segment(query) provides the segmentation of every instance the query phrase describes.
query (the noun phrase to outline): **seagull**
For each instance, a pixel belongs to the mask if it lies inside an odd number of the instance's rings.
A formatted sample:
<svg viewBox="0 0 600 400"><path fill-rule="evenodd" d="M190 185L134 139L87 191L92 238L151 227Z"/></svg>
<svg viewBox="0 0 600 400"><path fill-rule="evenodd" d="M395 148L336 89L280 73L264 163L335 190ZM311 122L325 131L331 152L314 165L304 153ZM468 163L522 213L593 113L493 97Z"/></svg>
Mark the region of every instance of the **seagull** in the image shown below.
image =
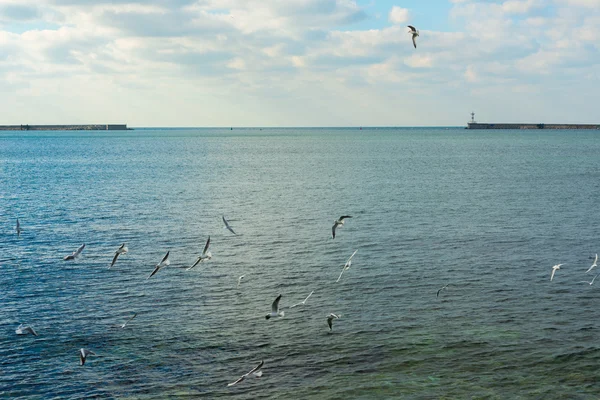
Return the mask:
<svg viewBox="0 0 600 400"><path fill-rule="evenodd" d="M156 265L154 270L153 271L147 279L148 279L158 272L161 268L166 266L170 265L170 262L168 258L169 256L170 251L168 251L161 261Z"/></svg>
<svg viewBox="0 0 600 400"><path fill-rule="evenodd" d="M19 219L17 218L16 225L16 229L17 235L19 238L21 231L21 229Z"/></svg>
<svg viewBox="0 0 600 400"><path fill-rule="evenodd" d="M85 247L85 244L82 244L77 250L70 255L64 257L63 260L75 260L81 253Z"/></svg>
<svg viewBox="0 0 600 400"><path fill-rule="evenodd" d="M266 315L265 317L268 321L271 317L284 317L284 313L283 311L279 311L279 303L282 296L283 295L279 294L272 304L272 309L271 313Z"/></svg>
<svg viewBox="0 0 600 400"><path fill-rule="evenodd" d="M595 275L591 282L584 281L580 281L580 283L587 283L591 286L594 282L597 276L600 275L600 274L596 274L598 275Z"/></svg>
<svg viewBox="0 0 600 400"><path fill-rule="evenodd" d="M120 326L121 329L124 329L130 321L131 322L137 315L137 313L134 313L132 317L129 318L126 322L121 325Z"/></svg>
<svg viewBox="0 0 600 400"><path fill-rule="evenodd" d="M342 216L337 220L335 221L333 226L332 229L332 237L334 240L335 236L335 233L338 226L344 225L344 219L347 218L352 218L352 216Z"/></svg>
<svg viewBox="0 0 600 400"><path fill-rule="evenodd" d="M80 364L82 367L85 363L86 359L88 355L96 355L95 353L89 350L82 348L80 350Z"/></svg>
<svg viewBox="0 0 600 400"><path fill-rule="evenodd" d="M342 270L336 282L337 283L341 279L343 272L349 269L351 265L351 261L354 255L356 254L357 250L350 256L350 257L347 261Z"/></svg>
<svg viewBox="0 0 600 400"><path fill-rule="evenodd" d="M253 375L257 378L260 378L262 375L262 371L260 370L264 364L264 361L261 361L258 366L254 368L249 372L248 373L243 375L238 379L234 382L230 383L227 385L228 387L233 386L250 376Z"/></svg>
<svg viewBox="0 0 600 400"><path fill-rule="evenodd" d="M222 216L222 219L225 225L225 229L226 228L235 235L237 235L231 227L228 222L225 218L226 217Z"/></svg>
<svg viewBox="0 0 600 400"><path fill-rule="evenodd" d="M330 313L327 317L327 321L329 328L330 331L332 331L332 323L333 319L338 319L341 317L341 313L340 315L335 315L337 314Z"/></svg>
<svg viewBox="0 0 600 400"><path fill-rule="evenodd" d="M413 26L409 25L410 31L408 32L412 34L412 39L415 50L417 48L416 41L416 37L420 36L419 35L419 31Z"/></svg>
<svg viewBox="0 0 600 400"><path fill-rule="evenodd" d="M205 260L210 260L212 257L211 253L207 251L210 244L210 236L209 236L202 253L197 259L192 266L186 269L189 270L193 268L201 262Z"/></svg>
<svg viewBox="0 0 600 400"><path fill-rule="evenodd" d="M437 291L436 298L440 296L439 295L442 290L446 289L449 284L447 284L441 288Z"/></svg>
<svg viewBox="0 0 600 400"><path fill-rule="evenodd" d="M109 267L109 269L114 266L120 254L125 254L128 252L128 248L124 242L116 251L113 259Z"/></svg>
<svg viewBox="0 0 600 400"><path fill-rule="evenodd" d="M598 256L598 254L596 254L594 262L590 268L586 271L586 273L590 272L593 268L597 266Z"/></svg>
<svg viewBox="0 0 600 400"><path fill-rule="evenodd" d="M238 279L237 283L237 287L239 287L241 283L241 281L245 276L246 275L241 275Z"/></svg>
<svg viewBox="0 0 600 400"><path fill-rule="evenodd" d="M288 308L293 308L299 305L305 305L305 304L308 299L314 292L315 291L311 291L311 293L301 302L291 306Z"/></svg>
<svg viewBox="0 0 600 400"><path fill-rule="evenodd" d="M20 324L16 330L15 333L18 335L24 335L31 334L35 336L39 336L38 335L32 327L27 325Z"/></svg>
<svg viewBox="0 0 600 400"><path fill-rule="evenodd" d="M557 269L558 270L559 270L561 265L564 265L562 264L557 264L552 267L552 272L550 281L551 280L552 282L555 273Z"/></svg>

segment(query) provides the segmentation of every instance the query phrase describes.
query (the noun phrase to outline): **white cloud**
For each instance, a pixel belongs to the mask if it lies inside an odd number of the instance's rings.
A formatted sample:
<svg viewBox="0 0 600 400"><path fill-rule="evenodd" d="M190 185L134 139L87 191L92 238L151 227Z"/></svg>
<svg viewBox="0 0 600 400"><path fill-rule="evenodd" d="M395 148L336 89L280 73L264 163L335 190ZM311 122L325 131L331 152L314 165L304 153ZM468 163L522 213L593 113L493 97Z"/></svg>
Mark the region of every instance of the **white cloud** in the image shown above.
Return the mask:
<svg viewBox="0 0 600 400"><path fill-rule="evenodd" d="M389 21L395 24L402 24L406 23L409 19L409 10L405 8L402 8L397 6L393 6L389 14Z"/></svg>

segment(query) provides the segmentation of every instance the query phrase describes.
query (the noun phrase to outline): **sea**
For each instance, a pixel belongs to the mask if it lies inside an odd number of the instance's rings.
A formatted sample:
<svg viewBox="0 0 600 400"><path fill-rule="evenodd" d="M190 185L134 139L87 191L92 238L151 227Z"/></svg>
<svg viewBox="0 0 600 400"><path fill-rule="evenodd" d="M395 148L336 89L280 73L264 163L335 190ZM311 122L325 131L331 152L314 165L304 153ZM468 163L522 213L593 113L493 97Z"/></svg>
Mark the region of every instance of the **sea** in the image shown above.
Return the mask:
<svg viewBox="0 0 600 400"><path fill-rule="evenodd" d="M463 128L234 128L138 129L127 131L20 131L0 133L0 397L14 399L188 399L600 399L600 279L591 284L600 267L588 271L600 249L600 132L583 130L467 130ZM263 375L228 386L264 360ZM187 271L202 251L209 236L212 258ZM265 319L276 296L285 317ZM116 249L124 242L130 250L108 269ZM31 325L39 336L15 334L20 323ZM351 215L331 239L332 223L342 215ZM82 367L78 361L81 347L95 352ZM148 277L168 251L171 264ZM83 244L87 245L77 260L62 260ZM340 316L329 331L326 317L331 313ZM352 252L356 251L351 265L336 282ZM224 228L223 217L228 220L236 235ZM289 308L314 292L304 305ZM562 264L551 282L552 266ZM16 235L17 218L23 231ZM118 327L136 314L125 328Z"/></svg>

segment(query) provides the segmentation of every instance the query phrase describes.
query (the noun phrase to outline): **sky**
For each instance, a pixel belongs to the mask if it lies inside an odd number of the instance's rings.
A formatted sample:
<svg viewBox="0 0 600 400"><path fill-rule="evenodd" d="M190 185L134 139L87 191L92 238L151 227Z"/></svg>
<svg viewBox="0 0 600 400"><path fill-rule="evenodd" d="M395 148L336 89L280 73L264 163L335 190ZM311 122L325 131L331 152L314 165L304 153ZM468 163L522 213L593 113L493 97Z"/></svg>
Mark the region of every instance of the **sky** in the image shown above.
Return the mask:
<svg viewBox="0 0 600 400"><path fill-rule="evenodd" d="M465 126L472 111L479 122L600 123L600 0L189 0L0 0L0 124L127 123L131 127L330 126ZM414 25L420 32L415 50L406 25Z"/></svg>

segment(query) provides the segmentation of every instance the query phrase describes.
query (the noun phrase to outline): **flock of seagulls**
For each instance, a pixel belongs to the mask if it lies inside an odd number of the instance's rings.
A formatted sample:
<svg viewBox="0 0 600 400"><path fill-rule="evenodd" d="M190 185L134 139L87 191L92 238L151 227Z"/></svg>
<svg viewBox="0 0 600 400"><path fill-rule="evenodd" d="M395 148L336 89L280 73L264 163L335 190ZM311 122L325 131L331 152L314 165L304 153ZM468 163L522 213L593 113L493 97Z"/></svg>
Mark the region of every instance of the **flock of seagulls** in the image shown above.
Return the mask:
<svg viewBox="0 0 600 400"><path fill-rule="evenodd" d="M272 303L270 313L265 315L266 320L273 318L283 318L286 314L280 306L280 301L283 294L279 294ZM212 255L209 250L211 240L209 236L201 253L194 262L187 270L191 270L202 262L212 259ZM233 382L226 386L233 386L252 376L258 378L262 376L262 368L264 364L263 360L256 367ZM161 269L170 265L170 251L168 251L146 279L149 279L160 271ZM126 243L122 243L116 250L108 268L109 269L115 265L119 257L128 253L129 250ZM14 331L18 335L29 335L38 336L38 333L34 330L32 326L22 324ZM344 225L345 219L352 218L350 215L343 215L334 221L332 229L332 239L334 239L336 234L336 229ZM72 261L78 259L86 247L85 242L71 254L63 258L64 261ZM83 366L89 356L97 356L94 352L88 349L82 348L79 351L80 366ZM352 264L352 260L358 250L355 250L345 263L336 283L341 280L343 272L348 270ZM332 330L332 324L334 319L339 319L342 315L331 313L325 317L330 333ZM135 313L122 324L118 325L113 326L122 329L126 328L136 317L138 313ZM288 307L290 309L300 306L305 306L307 302L314 292L313 289L304 300ZM234 235L237 235L225 217L226 216L222 216L224 227ZM20 222L17 218L16 232L19 237L22 231ZM237 280L237 287L239 287L245 275L241 275Z"/></svg>
<svg viewBox="0 0 600 400"><path fill-rule="evenodd" d="M553 281L556 271L560 270L560 267L564 264L557 264L552 267L550 281ZM595 258L593 264L591 265L585 273L589 273L591 270L597 266L598 256L596 253ZM586 281L580 281L580 283L586 283L592 286L596 278L600 273L596 275L595 275L591 281L590 282Z"/></svg>

